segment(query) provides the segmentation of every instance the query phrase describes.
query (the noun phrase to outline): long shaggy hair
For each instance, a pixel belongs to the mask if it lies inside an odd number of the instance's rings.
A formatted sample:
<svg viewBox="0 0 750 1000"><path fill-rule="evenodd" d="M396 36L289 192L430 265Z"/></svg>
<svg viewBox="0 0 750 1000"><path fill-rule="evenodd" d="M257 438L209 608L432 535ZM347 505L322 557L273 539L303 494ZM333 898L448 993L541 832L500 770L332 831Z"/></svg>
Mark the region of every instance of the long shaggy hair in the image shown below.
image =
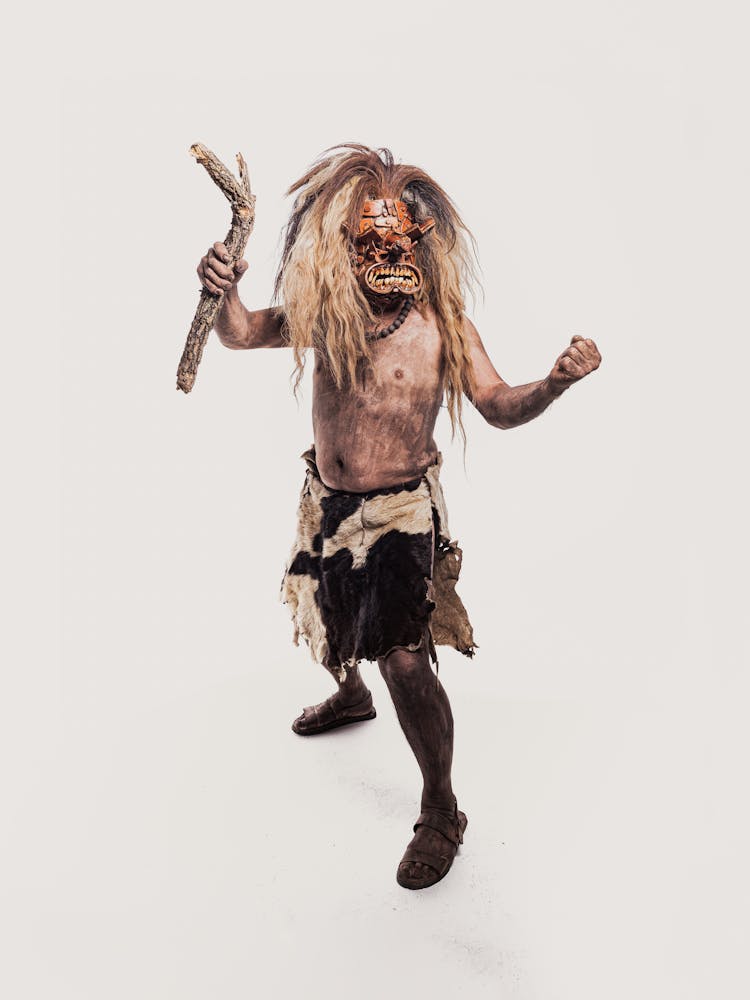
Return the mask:
<svg viewBox="0 0 750 1000"><path fill-rule="evenodd" d="M372 149L358 143L345 143L325 151L287 193L296 195L291 215L283 235L283 250L275 282L274 301L282 310L285 334L294 352L295 395L304 371L305 349L313 347L319 351L338 388L355 385L363 370L372 369L372 356L365 332L378 322L354 275L351 260L351 241L357 233L364 199L394 198L405 201L416 223L432 217L436 227L416 244L415 260L425 279L414 300L423 315L428 303L435 312L441 336L445 399L454 436L458 424L465 444L466 438L461 416L463 391L474 389L474 374L463 330L464 297L477 285L475 242L446 192L419 167L396 163L389 148Z"/></svg>

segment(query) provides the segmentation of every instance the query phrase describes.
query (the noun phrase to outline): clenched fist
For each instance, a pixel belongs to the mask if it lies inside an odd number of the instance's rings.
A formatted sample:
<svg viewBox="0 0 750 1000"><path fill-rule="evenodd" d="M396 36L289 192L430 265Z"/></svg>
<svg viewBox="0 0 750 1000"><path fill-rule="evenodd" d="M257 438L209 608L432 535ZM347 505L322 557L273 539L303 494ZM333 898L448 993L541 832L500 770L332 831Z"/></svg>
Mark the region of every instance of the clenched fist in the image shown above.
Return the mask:
<svg viewBox="0 0 750 1000"><path fill-rule="evenodd" d="M577 335L572 337L570 345L563 351L557 359L548 378L553 389L561 392L572 384L598 368L601 361L601 355L593 340Z"/></svg>
<svg viewBox="0 0 750 1000"><path fill-rule="evenodd" d="M213 294L217 295L227 291L238 282L249 266L246 260L241 259L232 267L230 263L230 256L223 242L217 242L210 248L205 256L201 258L197 271L200 280L204 287Z"/></svg>

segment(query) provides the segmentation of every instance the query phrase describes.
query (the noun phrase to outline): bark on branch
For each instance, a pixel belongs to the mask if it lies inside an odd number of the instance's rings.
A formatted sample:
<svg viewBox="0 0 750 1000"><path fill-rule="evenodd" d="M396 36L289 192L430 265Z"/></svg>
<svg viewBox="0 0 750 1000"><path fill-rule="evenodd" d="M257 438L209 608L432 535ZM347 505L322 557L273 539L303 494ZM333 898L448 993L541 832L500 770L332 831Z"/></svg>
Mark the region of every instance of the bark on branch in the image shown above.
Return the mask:
<svg viewBox="0 0 750 1000"><path fill-rule="evenodd" d="M230 202L232 209L232 222L224 242L230 256L232 266L241 259L255 220L255 197L251 192L246 162L241 154L237 154L239 181L214 153L199 142L190 146L190 153L205 169ZM177 372L177 388L188 394L193 387L206 341L223 303L224 294L215 295L204 288L201 292L200 298Z"/></svg>

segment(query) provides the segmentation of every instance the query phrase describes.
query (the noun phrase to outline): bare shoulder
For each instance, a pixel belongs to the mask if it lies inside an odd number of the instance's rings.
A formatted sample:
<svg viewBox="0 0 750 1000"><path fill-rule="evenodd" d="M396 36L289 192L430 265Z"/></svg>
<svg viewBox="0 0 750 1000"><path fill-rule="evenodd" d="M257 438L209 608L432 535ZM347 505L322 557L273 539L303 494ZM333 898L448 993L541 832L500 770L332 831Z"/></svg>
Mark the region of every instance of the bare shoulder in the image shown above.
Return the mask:
<svg viewBox="0 0 750 1000"><path fill-rule="evenodd" d="M431 329L437 330L439 327L438 317L432 304L428 301L418 305L414 311L421 319L424 324Z"/></svg>
<svg viewBox="0 0 750 1000"><path fill-rule="evenodd" d="M462 318L463 322L462 332L467 346L473 346L480 350L484 349L479 333L476 327L469 317L464 313ZM432 303L427 302L422 304L418 307L418 311L424 323L432 329L439 330L439 318Z"/></svg>
<svg viewBox="0 0 750 1000"><path fill-rule="evenodd" d="M478 330L476 326L470 318L464 313L463 318L463 332L467 343L477 349L485 350L483 343Z"/></svg>

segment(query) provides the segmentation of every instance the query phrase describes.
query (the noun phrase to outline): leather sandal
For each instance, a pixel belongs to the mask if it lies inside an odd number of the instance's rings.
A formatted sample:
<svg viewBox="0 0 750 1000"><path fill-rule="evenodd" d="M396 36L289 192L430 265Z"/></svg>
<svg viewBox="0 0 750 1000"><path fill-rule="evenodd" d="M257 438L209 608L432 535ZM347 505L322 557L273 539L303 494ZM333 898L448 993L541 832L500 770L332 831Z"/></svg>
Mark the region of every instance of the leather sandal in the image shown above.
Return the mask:
<svg viewBox="0 0 750 1000"><path fill-rule="evenodd" d="M333 695L328 699L314 706L304 708L302 715L293 721L291 729L296 733L303 736L314 735L339 727L375 718L377 714L372 702L372 696L369 691L367 696L357 704L346 706L336 702L337 694Z"/></svg>
<svg viewBox="0 0 750 1000"><path fill-rule="evenodd" d="M396 879L400 886L410 889L421 889L432 885L441 880L450 869L458 851L459 844L463 843L463 835L468 822L466 814L457 809L456 803L454 817L450 818L444 813L429 809L423 810L413 827L415 834L420 826L428 827L442 834L453 847L446 845L445 850L437 854L415 845L416 836L410 842L398 867ZM430 870L430 874L409 875L409 865L414 862L419 862Z"/></svg>

